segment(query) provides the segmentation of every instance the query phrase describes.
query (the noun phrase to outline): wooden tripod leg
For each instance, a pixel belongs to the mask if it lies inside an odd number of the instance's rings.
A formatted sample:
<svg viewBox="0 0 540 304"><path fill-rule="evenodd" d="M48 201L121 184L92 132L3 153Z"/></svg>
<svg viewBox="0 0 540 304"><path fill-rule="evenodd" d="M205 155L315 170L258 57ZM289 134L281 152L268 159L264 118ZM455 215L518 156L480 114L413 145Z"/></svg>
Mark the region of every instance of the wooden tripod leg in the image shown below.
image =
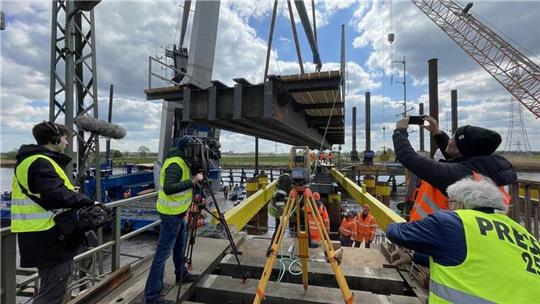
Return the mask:
<svg viewBox="0 0 540 304"><path fill-rule="evenodd" d="M354 294L350 290L341 268L338 264L335 258L335 252L331 243L331 241L327 232L322 218L318 210L317 205L312 196L307 197L307 202L311 208L311 210L316 219L317 228L321 236L322 242L322 246L332 267L335 276L343 296L345 303L353 303L354 299Z"/></svg>
<svg viewBox="0 0 540 304"><path fill-rule="evenodd" d="M266 261L263 273L261 277L256 291L256 295L253 303L260 303L265 296L264 292L269 279L272 272L273 266L277 258L278 252L280 248L286 229L288 225L291 214L296 201L297 193L291 190L282 215L280 220L280 224L277 229L276 236L272 244L272 252L270 256Z"/></svg>
<svg viewBox="0 0 540 304"><path fill-rule="evenodd" d="M304 216L304 220L307 216L304 208L299 208L299 200L296 205L298 207L296 213L297 230L298 248L298 257L300 258L302 270L302 281L305 290L308 286L308 265L307 260L309 256L308 247L308 234L306 230L309 229L305 223L302 231L300 220L300 212L303 212Z"/></svg>

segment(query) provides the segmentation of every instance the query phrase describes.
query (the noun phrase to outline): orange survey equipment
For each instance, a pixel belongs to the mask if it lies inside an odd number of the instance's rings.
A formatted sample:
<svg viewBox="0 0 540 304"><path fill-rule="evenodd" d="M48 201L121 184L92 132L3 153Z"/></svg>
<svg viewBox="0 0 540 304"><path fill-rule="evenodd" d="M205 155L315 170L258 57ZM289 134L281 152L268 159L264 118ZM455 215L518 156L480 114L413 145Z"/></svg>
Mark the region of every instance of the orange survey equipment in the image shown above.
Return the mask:
<svg viewBox="0 0 540 304"><path fill-rule="evenodd" d="M439 190L427 182L422 180L416 192L415 202L410 215L410 222L420 220L426 217L430 214L436 211L450 209L448 205L448 198ZM511 198L502 185L498 190L503 194L504 200L504 205L508 206ZM483 176L473 171L473 179L479 181Z"/></svg>
<svg viewBox="0 0 540 304"><path fill-rule="evenodd" d="M317 233L321 238L321 247L324 251L332 268L342 295L345 304L354 303L354 296L349 288L343 272L337 261L336 254L326 228L326 224L320 211L325 210L323 205L318 207L315 198L317 195L310 190L308 185L300 186L294 185L289 194L280 223L276 230L276 237L272 240L271 253L265 264L263 272L257 288L255 294L254 304L259 304L265 297L265 290L271 275L273 267L278 255L290 218L293 214L293 210L297 210L296 215L297 223L300 223L300 212L304 212L304 218L306 223L309 215L307 213L309 210L314 220L314 226L316 227ZM309 254L306 227L302 228L300 224L297 224L298 250L298 257L300 261L302 272L302 280L304 289L308 289L308 262ZM304 208L300 208L300 204L303 204Z"/></svg>

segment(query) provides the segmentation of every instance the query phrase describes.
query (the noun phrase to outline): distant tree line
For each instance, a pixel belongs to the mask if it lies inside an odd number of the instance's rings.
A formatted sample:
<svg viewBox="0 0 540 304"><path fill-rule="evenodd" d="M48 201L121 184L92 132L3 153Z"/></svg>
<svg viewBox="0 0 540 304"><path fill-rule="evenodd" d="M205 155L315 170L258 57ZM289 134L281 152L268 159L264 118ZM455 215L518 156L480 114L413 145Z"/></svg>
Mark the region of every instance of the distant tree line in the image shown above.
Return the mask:
<svg viewBox="0 0 540 304"><path fill-rule="evenodd" d="M111 156L113 159L128 158L132 157L151 158L156 157L157 153L151 152L149 148L145 146L140 146L137 150L137 152L132 152L126 151L122 152L116 149L111 149ZM14 149L8 152L1 152L0 157L4 159L15 159L19 149ZM104 150L100 152L100 157L104 158L106 154Z"/></svg>

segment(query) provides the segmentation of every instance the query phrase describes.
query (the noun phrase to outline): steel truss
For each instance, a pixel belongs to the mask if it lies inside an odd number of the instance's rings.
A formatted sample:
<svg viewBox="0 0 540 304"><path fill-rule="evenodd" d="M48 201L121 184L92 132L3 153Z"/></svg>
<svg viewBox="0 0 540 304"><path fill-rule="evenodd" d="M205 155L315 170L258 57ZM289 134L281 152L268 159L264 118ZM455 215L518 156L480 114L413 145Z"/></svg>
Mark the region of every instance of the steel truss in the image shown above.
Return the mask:
<svg viewBox="0 0 540 304"><path fill-rule="evenodd" d="M538 118L540 117L540 67L513 47L500 36L453 1L428 0L410 0L468 54L490 74L513 96Z"/></svg>
<svg viewBox="0 0 540 304"><path fill-rule="evenodd" d="M96 170L95 174L96 180L100 180L99 136L92 135L86 140L83 130L77 128L74 122L74 117L86 114L98 119L98 100L94 16L93 7L100 1L93 1L53 0L51 35L50 91L49 120L55 122L61 121L61 115L64 119L64 124L77 141L77 176L74 183L84 187L83 179L87 166L87 161L90 155L94 155ZM70 140L65 152L69 156L75 159L74 148L74 140ZM73 167L69 164L66 170L69 177L73 177ZM96 198L100 198L100 183L96 181Z"/></svg>

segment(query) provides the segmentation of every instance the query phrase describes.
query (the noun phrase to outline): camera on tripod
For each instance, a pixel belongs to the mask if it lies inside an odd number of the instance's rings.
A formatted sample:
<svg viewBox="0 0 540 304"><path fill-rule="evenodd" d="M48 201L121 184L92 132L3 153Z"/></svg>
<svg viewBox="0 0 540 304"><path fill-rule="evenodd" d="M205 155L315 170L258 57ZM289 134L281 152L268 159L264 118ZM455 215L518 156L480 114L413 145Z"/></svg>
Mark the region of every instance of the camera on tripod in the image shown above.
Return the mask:
<svg viewBox="0 0 540 304"><path fill-rule="evenodd" d="M175 145L182 153L183 159L190 168L192 176L202 172L205 177L209 176L210 169L218 167L217 162L221 157L220 147L221 148L220 142L213 138L199 138L199 137L184 135L176 141Z"/></svg>
<svg viewBox="0 0 540 304"><path fill-rule="evenodd" d="M294 185L304 185L310 183L311 168L310 151L307 146L293 146L290 151L289 160L289 166Z"/></svg>

